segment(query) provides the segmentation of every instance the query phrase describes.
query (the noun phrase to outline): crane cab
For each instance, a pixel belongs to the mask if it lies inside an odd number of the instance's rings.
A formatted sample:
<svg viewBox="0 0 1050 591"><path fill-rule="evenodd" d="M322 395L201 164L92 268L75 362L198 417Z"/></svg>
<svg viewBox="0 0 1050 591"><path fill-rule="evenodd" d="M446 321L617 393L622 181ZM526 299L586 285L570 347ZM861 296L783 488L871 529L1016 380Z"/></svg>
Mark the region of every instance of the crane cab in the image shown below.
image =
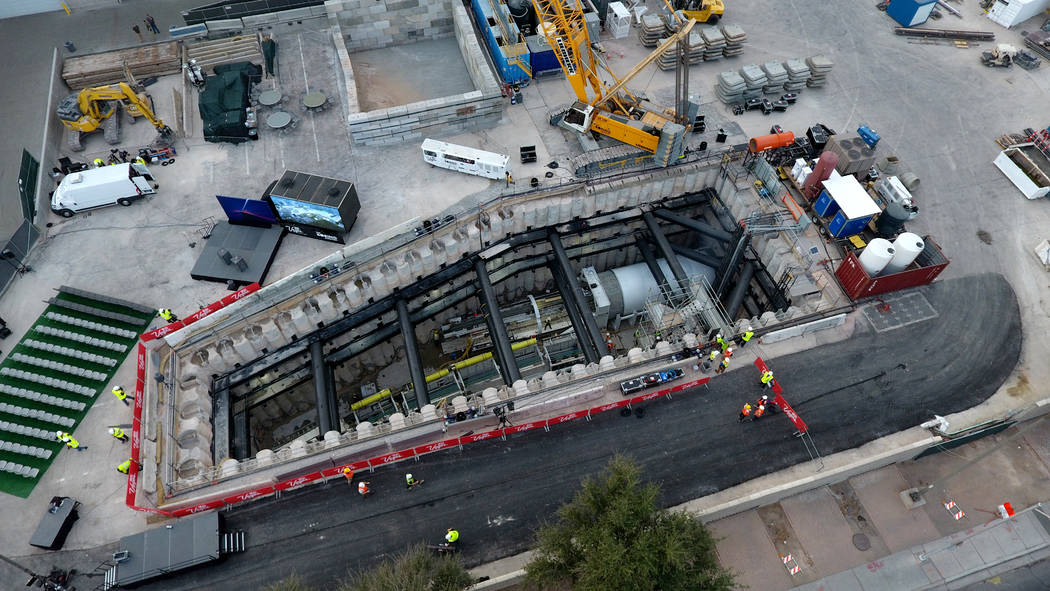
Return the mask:
<svg viewBox="0 0 1050 591"><path fill-rule="evenodd" d="M581 134L588 132L591 128L595 112L594 107L581 101L575 101L561 119L561 126Z"/></svg>

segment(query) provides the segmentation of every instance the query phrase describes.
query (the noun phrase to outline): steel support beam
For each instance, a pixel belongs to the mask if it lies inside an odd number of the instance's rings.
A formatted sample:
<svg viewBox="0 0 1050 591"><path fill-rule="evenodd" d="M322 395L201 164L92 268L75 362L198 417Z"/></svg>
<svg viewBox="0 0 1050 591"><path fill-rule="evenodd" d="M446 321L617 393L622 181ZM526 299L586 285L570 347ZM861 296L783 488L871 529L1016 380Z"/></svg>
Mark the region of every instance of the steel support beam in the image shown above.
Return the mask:
<svg viewBox="0 0 1050 591"><path fill-rule="evenodd" d="M399 298L396 303L396 308L401 332L403 339L410 372L417 401L418 407L421 408L429 404L429 399L423 367L415 334L415 327L410 317L406 301Z"/></svg>
<svg viewBox="0 0 1050 591"><path fill-rule="evenodd" d="M651 211L643 214L643 219L655 244L661 255L667 262L677 283L675 287L675 291L682 289L687 285L687 276L683 268L675 255L670 243L667 239Z"/></svg>
<svg viewBox="0 0 1050 591"><path fill-rule="evenodd" d="M329 370L326 366L324 356L322 341L312 341L309 345L309 352L311 360L311 371L314 384L318 427L320 435L323 439L324 434L332 430L338 430L338 420L333 421L332 417L336 415L334 393L329 380Z"/></svg>
<svg viewBox="0 0 1050 591"><path fill-rule="evenodd" d="M732 234L716 228L704 222L680 215L664 209L655 209L652 214L662 219L693 230L707 236L723 242L730 242L734 239Z"/></svg>
<svg viewBox="0 0 1050 591"><path fill-rule="evenodd" d="M719 268L719 275L717 279L717 284L715 288L715 292L720 298L725 292L729 285L729 281L740 264L750 243L751 237L751 233L746 230L742 230L733 250L727 254Z"/></svg>
<svg viewBox="0 0 1050 591"><path fill-rule="evenodd" d="M640 252L650 272L653 276L665 299L669 304L673 304L672 294L670 290L668 281L651 250L647 241L640 238L636 240L636 246Z"/></svg>
<svg viewBox="0 0 1050 591"><path fill-rule="evenodd" d="M594 347L596 353L602 350L599 345L604 342L600 329L576 280L576 272L572 266L559 236L556 232L551 232L548 237L554 256L556 265L560 268L564 280L573 300L577 307L587 335Z"/></svg>
<svg viewBox="0 0 1050 591"><path fill-rule="evenodd" d="M754 265L750 262L746 262L741 266L737 282L729 293L727 300L726 311L730 321L734 320L742 305L746 296L750 282L754 274Z"/></svg>
<svg viewBox="0 0 1050 591"><path fill-rule="evenodd" d="M683 246L675 244L669 244L673 253L710 267L717 272L721 264L720 260L711 256L703 254L693 249Z"/></svg>
<svg viewBox="0 0 1050 591"><path fill-rule="evenodd" d="M581 313L577 306L569 284L564 278L558 265L552 264L550 268L553 278L562 298L563 305L568 315L583 354L588 363L597 363L600 358L595 345L590 338Z"/></svg>
<svg viewBox="0 0 1050 591"><path fill-rule="evenodd" d="M481 292L482 299L487 310L486 319L489 324L490 332L497 358L500 364L504 380L507 385L512 385L521 378L509 337L487 270L485 261L479 258L474 262L474 269Z"/></svg>

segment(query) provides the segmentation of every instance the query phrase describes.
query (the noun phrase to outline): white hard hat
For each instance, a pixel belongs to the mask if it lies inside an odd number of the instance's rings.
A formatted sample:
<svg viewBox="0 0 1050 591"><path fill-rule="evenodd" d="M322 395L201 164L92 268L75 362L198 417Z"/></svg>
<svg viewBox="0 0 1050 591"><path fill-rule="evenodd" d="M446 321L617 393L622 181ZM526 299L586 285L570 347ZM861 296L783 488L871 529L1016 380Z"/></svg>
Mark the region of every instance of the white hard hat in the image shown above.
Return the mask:
<svg viewBox="0 0 1050 591"><path fill-rule="evenodd" d="M751 325L749 324L746 329L748 331L752 331L753 329Z"/></svg>
<svg viewBox="0 0 1050 591"><path fill-rule="evenodd" d="M716 338L722 338L723 335L719 332L716 336Z"/></svg>
<svg viewBox="0 0 1050 591"><path fill-rule="evenodd" d="M733 352L733 348L732 347L728 347L727 350L727 352L731 353Z"/></svg>
<svg viewBox="0 0 1050 591"><path fill-rule="evenodd" d="M411 473L407 473L406 476L406 478L412 478L412 474Z"/></svg>
<svg viewBox="0 0 1050 591"><path fill-rule="evenodd" d="M61 431L57 431L55 432L56 436L60 436L64 433Z"/></svg>
<svg viewBox="0 0 1050 591"><path fill-rule="evenodd" d="M116 433L116 429L114 428L109 428L108 432L110 435L114 435Z"/></svg>

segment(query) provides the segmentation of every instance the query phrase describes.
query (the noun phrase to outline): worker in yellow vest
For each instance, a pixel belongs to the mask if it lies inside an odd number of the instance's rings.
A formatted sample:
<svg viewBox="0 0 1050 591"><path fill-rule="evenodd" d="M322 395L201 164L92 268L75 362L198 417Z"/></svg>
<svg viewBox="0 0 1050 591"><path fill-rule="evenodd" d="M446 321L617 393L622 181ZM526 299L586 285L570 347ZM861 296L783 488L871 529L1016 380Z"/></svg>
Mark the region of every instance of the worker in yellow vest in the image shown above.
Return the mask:
<svg viewBox="0 0 1050 591"><path fill-rule="evenodd" d="M117 471L126 475L129 474L131 464L133 460L129 459L124 462L118 465Z"/></svg>
<svg viewBox="0 0 1050 591"><path fill-rule="evenodd" d="M129 439L126 433L121 429L116 427L112 427L108 429L108 433L115 438L123 442L127 442Z"/></svg>
<svg viewBox="0 0 1050 591"><path fill-rule="evenodd" d="M119 400L123 402L126 406L130 406L128 399L134 400L134 396L129 396L126 392L121 386L117 386L111 390L114 396Z"/></svg>
<svg viewBox="0 0 1050 591"><path fill-rule="evenodd" d="M178 322L179 318L169 309L165 308L158 309L158 313L162 318L165 321L169 323Z"/></svg>
<svg viewBox="0 0 1050 591"><path fill-rule="evenodd" d="M762 374L760 379L760 383L763 388L772 388L773 382L773 371L766 369Z"/></svg>
<svg viewBox="0 0 1050 591"><path fill-rule="evenodd" d="M741 338L742 344L739 346L745 347L754 336L754 333L752 328L749 324L746 329Z"/></svg>

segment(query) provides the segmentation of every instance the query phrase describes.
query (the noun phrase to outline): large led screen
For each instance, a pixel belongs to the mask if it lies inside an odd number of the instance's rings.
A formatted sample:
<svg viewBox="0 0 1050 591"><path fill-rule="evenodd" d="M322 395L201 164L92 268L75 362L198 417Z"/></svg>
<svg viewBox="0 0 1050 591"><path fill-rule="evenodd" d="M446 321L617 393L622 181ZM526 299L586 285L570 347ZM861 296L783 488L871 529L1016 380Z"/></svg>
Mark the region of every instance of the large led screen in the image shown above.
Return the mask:
<svg viewBox="0 0 1050 591"><path fill-rule="evenodd" d="M300 224L334 232L347 232L340 213L336 208L279 197L271 195L269 198L277 212L278 218L283 222Z"/></svg>

